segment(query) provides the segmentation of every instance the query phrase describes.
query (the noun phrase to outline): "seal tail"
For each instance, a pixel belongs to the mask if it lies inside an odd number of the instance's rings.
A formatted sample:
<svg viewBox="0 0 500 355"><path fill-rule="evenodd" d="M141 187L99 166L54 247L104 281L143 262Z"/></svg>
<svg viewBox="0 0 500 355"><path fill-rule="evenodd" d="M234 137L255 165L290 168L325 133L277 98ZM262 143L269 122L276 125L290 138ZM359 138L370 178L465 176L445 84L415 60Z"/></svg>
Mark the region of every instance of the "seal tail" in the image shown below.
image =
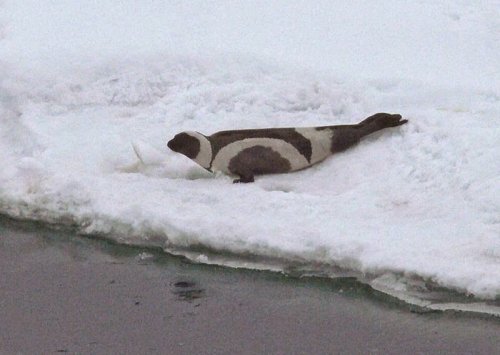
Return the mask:
<svg viewBox="0 0 500 355"><path fill-rule="evenodd" d="M401 118L403 117L399 114L378 113L367 118L356 125L361 138L368 135L385 128L394 127L402 125L409 121Z"/></svg>

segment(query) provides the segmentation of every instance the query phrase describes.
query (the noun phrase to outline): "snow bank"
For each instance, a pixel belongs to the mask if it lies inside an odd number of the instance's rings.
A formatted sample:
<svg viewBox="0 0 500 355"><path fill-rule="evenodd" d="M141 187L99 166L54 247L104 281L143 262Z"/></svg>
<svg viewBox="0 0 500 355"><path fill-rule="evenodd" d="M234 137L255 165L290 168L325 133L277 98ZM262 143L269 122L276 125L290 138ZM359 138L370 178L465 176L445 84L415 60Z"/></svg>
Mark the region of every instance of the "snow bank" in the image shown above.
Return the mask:
<svg viewBox="0 0 500 355"><path fill-rule="evenodd" d="M245 2L207 8L201 3L183 4L128 1L119 6L112 2L87 7L49 2L5 3L0 44L3 64L0 73L0 212L18 217L76 225L82 233L102 234L123 243L161 246L169 250L205 248L221 252L277 258L290 262L333 265L381 276L390 271L431 280L440 285L485 298L500 296L500 131L498 124L500 105L498 62L500 50L493 45L500 25L491 1L474 7L449 1L446 6L423 1L345 4L293 2L249 5ZM186 158L168 151L165 142L181 130L195 130L209 134L223 129L353 123L379 111L398 112L410 120L409 124L366 139L359 146L300 173L260 177L253 185L233 185L228 177L212 176ZM144 155L144 162L138 161L133 149Z"/></svg>

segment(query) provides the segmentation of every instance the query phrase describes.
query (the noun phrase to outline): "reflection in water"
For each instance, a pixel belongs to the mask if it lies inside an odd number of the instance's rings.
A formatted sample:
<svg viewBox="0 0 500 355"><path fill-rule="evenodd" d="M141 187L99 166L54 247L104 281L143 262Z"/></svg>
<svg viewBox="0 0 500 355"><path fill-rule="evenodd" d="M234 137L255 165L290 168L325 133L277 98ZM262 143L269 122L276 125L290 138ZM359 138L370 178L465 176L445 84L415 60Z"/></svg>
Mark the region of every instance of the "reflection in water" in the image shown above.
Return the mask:
<svg viewBox="0 0 500 355"><path fill-rule="evenodd" d="M190 302L197 299L203 297L205 290L199 287L196 282L192 281L178 281L173 284L174 288L172 292L176 295L178 300Z"/></svg>

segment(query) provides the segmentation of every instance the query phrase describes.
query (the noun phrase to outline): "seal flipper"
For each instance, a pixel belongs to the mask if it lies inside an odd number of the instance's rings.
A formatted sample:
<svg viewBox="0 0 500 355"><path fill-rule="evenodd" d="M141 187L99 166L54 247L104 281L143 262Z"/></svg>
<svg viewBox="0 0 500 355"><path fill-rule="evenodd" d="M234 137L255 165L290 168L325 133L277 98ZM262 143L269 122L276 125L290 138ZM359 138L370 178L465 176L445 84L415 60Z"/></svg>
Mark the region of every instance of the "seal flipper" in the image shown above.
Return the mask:
<svg viewBox="0 0 500 355"><path fill-rule="evenodd" d="M382 129L386 128L399 126L404 124L409 121L401 118L403 117L399 114L378 113L371 116L361 122L357 125L361 135L361 137L368 135Z"/></svg>
<svg viewBox="0 0 500 355"><path fill-rule="evenodd" d="M248 174L243 175L240 175L240 178L238 179L233 180L233 183L249 183L254 182L254 175L252 174Z"/></svg>
<svg viewBox="0 0 500 355"><path fill-rule="evenodd" d="M394 127L402 125L409 121L405 119L403 120L400 114L378 113L369 117L355 125L348 125L332 126L333 132L331 147L331 152L334 153L343 151L358 143L363 137L385 128Z"/></svg>

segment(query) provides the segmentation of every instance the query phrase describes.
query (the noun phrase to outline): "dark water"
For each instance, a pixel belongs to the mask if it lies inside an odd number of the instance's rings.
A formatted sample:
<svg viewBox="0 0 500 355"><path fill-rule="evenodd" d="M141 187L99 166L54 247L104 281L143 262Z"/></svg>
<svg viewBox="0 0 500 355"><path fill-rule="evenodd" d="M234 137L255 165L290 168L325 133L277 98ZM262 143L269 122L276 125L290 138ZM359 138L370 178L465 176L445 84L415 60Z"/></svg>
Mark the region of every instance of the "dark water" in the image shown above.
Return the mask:
<svg viewBox="0 0 500 355"><path fill-rule="evenodd" d="M142 247L117 243L100 236L80 236L70 226L48 225L38 222L16 220L0 215L0 233L4 232L25 234L37 237L34 248L44 250L52 248L63 251L76 261L92 260L97 253L107 255L120 263L134 262L138 264L146 264L160 268L189 270L193 272L218 273L230 278L253 277L257 276L262 279L285 284L292 284L296 287L306 287L341 294L345 296L363 299L368 302L376 302L388 307L396 307L417 313L432 313L437 311L402 299L378 290L369 285L370 276L334 267L300 264L287 264L278 272L219 266L226 264L251 263L272 266L278 264L283 267L283 261L266 259L251 255L239 255L228 253L218 253L203 247L193 247L189 251L177 250L175 254L171 254L158 247ZM426 291L419 294L423 299L441 303L469 304L479 302L500 310L500 299L485 302L427 282ZM203 291L197 291L189 281L181 280L174 284L174 292L185 299L202 297ZM219 265L207 265L181 255L209 255L212 259L220 261ZM491 316L488 312L467 312L456 310L474 317ZM3 238L0 245L17 244L19 240L10 240Z"/></svg>
<svg viewBox="0 0 500 355"><path fill-rule="evenodd" d="M291 276L276 272L238 269L192 263L188 259L169 255L160 249L135 247L112 243L104 239L81 237L67 230L59 230L34 223L15 221L2 217L0 223L0 353L168 353L259 354L394 353L465 353L494 354L500 341L500 320L496 317L454 312L434 312L406 304L375 290L353 277L328 278Z"/></svg>

